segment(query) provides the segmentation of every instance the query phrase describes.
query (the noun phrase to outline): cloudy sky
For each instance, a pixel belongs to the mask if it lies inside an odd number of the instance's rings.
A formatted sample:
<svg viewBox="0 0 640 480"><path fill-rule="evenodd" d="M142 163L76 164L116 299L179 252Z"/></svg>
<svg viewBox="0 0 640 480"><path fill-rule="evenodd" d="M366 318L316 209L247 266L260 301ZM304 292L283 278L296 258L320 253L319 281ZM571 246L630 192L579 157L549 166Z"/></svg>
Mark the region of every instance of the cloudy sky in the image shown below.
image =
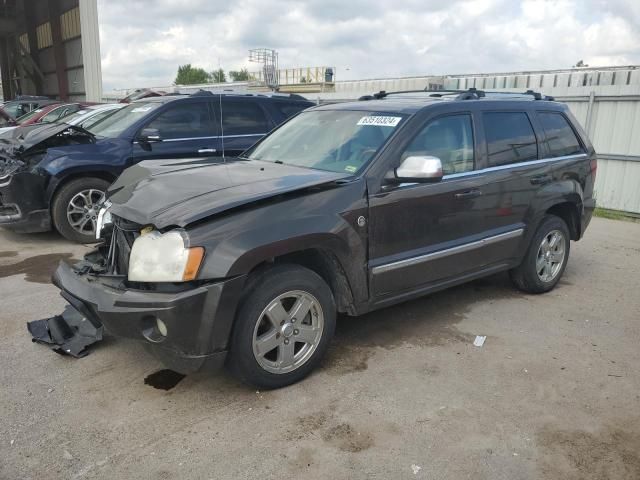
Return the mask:
<svg viewBox="0 0 640 480"><path fill-rule="evenodd" d="M257 70L247 59L249 48L272 47L279 52L280 67L335 66L338 80L402 76L567 68L580 59L593 66L640 64L640 0L559 0L555 1L477 0L184 0L98 0L104 89L170 85L174 79L178 65L188 63L211 70L219 66L228 71L244 67Z"/></svg>

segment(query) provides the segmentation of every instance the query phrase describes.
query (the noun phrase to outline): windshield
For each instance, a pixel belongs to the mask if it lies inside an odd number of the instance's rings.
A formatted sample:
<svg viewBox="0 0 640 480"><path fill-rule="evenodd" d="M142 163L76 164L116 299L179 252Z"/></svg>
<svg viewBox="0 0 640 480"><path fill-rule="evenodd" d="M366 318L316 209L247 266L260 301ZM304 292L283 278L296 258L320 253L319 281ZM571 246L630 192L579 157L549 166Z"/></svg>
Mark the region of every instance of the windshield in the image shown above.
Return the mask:
<svg viewBox="0 0 640 480"><path fill-rule="evenodd" d="M403 120L405 116L397 114L379 114L371 112L338 110L305 111L285 124L245 153L244 158L268 161L337 172L355 173L362 169L373 157Z"/></svg>
<svg viewBox="0 0 640 480"><path fill-rule="evenodd" d="M20 117L15 122L19 125L21 125L30 120L41 113L44 109L37 109Z"/></svg>
<svg viewBox="0 0 640 480"><path fill-rule="evenodd" d="M86 128L90 132L97 136L112 138L118 137L121 133L140 119L148 114L162 105L162 102L150 102L146 103L134 103L122 108L111 115L107 116L100 121Z"/></svg>
<svg viewBox="0 0 640 480"><path fill-rule="evenodd" d="M82 109L75 112L72 112L62 116L57 120L57 122L62 123L70 123L77 119L86 115L91 111L86 109Z"/></svg>

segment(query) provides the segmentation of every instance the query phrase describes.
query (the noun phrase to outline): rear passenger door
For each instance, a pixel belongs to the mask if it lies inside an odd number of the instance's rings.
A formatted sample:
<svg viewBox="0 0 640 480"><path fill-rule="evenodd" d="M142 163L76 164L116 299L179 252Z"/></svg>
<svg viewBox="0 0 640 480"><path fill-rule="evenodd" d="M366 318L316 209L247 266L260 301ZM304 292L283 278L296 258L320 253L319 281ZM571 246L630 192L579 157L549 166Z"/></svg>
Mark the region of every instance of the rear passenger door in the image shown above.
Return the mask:
<svg viewBox="0 0 640 480"><path fill-rule="evenodd" d="M208 100L199 99L192 101L182 101L171 103L148 121L138 132L138 137L143 129L154 129L158 131L160 139L156 141L148 142L138 138L133 142L133 163L144 160L157 159L174 159L194 157L208 157L221 155L222 151L216 122L212 106Z"/></svg>
<svg viewBox="0 0 640 480"><path fill-rule="evenodd" d="M512 232L517 241L506 244L502 250L487 255L487 261L509 263L520 257L524 253L520 247L527 229L532 222L535 211L532 207L539 189L549 182L549 165L542 158L543 153L539 147L539 142L541 135L532 112L527 109L490 111L478 112L484 135L486 152L480 172L484 180L482 202L487 228L496 231Z"/></svg>
<svg viewBox="0 0 640 480"><path fill-rule="evenodd" d="M225 156L230 157L236 157L254 144L274 127L273 123L269 118L259 102L252 98L247 98L227 96L223 95L221 99L221 113L222 123L221 128L222 142Z"/></svg>

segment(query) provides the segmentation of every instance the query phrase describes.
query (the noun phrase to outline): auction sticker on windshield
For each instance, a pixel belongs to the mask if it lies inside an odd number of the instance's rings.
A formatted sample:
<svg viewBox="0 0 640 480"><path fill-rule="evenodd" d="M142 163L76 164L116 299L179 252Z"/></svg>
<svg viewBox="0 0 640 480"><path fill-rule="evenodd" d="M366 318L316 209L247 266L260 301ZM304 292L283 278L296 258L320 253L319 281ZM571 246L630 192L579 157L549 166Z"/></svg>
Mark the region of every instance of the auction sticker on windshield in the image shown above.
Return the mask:
<svg viewBox="0 0 640 480"><path fill-rule="evenodd" d="M403 117L387 116L365 116L358 121L357 125L363 125L367 126L371 125L393 127L397 126L400 121Z"/></svg>

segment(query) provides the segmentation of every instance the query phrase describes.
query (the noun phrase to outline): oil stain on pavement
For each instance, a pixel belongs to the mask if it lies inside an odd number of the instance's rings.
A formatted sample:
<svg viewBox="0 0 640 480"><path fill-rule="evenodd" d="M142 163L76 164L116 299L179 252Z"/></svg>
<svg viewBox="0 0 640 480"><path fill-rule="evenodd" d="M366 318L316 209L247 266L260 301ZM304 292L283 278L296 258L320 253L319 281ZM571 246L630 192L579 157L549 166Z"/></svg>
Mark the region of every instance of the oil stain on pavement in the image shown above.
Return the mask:
<svg viewBox="0 0 640 480"><path fill-rule="evenodd" d="M53 253L49 254L39 255L28 258L16 263L5 265L0 265L0 278L16 275L24 274L26 281L34 283L48 284L54 271L57 267L60 261L64 260L69 263L73 263L80 260L74 259L72 253ZM14 255L0 255L3 257L16 256ZM12 252L2 252L11 254Z"/></svg>
<svg viewBox="0 0 640 480"><path fill-rule="evenodd" d="M167 391L175 387L180 381L184 379L186 375L167 369L163 369L149 375L144 379L144 383L158 389Z"/></svg>

